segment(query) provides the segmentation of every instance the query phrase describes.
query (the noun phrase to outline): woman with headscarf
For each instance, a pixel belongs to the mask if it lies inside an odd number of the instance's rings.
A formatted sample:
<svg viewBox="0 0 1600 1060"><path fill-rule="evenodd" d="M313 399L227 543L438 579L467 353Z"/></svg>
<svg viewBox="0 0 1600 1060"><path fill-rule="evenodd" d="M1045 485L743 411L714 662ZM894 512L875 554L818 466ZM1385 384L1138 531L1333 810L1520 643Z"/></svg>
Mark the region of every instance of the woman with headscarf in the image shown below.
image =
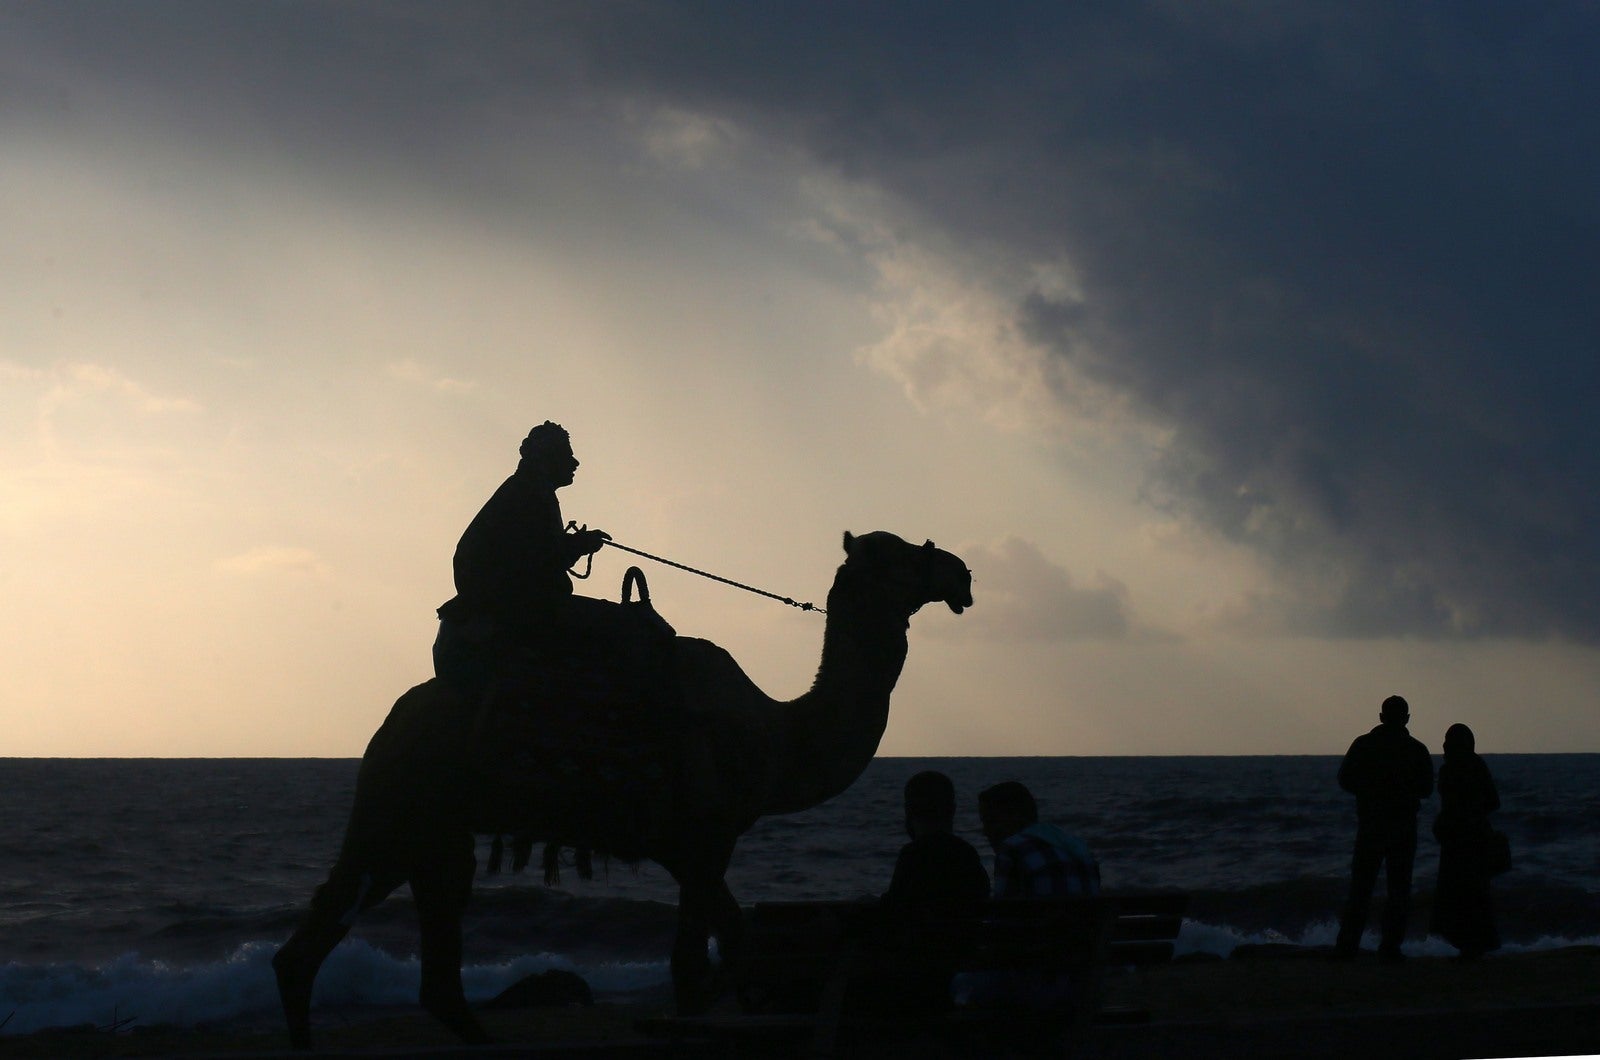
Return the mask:
<svg viewBox="0 0 1600 1060"><path fill-rule="evenodd" d="M1444 762L1437 777L1441 808L1433 827L1440 846L1439 867L1431 930L1461 951L1458 959L1471 960L1500 947L1490 895L1491 868L1488 858L1490 834L1489 815L1501 805L1489 768L1475 751L1475 736L1467 725L1457 723L1448 728L1444 744Z"/></svg>

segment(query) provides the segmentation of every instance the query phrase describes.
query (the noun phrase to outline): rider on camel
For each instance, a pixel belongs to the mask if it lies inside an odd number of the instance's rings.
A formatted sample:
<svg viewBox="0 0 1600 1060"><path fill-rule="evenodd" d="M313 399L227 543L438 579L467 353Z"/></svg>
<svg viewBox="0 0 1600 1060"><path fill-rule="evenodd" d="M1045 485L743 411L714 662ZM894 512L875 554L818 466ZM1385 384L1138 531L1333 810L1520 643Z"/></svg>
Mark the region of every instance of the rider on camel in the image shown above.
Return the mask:
<svg viewBox="0 0 1600 1060"><path fill-rule="evenodd" d="M546 645L592 624L588 598L574 597L568 571L579 559L597 552L611 536L597 529L567 532L554 491L572 483L579 462L573 454L567 430L549 420L533 428L521 444L519 465L484 505L462 535L452 561L457 594L438 609L440 628L433 649L436 674L476 701L483 694L501 658L517 648Z"/></svg>

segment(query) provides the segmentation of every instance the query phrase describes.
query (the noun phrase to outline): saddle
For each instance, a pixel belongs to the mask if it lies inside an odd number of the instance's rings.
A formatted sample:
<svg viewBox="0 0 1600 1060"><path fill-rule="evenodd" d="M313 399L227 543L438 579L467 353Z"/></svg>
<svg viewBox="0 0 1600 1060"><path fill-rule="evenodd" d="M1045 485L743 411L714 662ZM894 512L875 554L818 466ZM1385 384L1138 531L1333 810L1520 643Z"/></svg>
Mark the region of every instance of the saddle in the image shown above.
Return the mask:
<svg viewBox="0 0 1600 1060"><path fill-rule="evenodd" d="M685 716L674 668L675 631L652 607L643 573L631 567L625 575L621 603L574 597L571 619L559 633L502 661L474 724L475 759L486 780L513 806L539 806L541 819L561 822L564 835L541 835L552 842L591 845L629 861L640 856L663 814L670 812L672 770ZM636 585L640 599L631 600Z"/></svg>

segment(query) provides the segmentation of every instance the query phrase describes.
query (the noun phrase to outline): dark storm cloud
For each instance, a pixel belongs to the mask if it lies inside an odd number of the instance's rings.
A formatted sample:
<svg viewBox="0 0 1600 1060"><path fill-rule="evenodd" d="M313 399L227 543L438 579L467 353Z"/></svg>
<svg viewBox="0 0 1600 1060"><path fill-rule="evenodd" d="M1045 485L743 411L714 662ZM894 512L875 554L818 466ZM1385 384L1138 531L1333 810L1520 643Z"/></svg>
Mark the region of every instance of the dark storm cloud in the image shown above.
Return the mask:
<svg viewBox="0 0 1600 1060"><path fill-rule="evenodd" d="M1084 377L1117 390L1172 435L1147 484L1148 499L1253 548L1279 566L1285 595L1271 606L1291 627L1317 633L1600 637L1600 427L1594 412L1600 344L1600 139L1587 132L1600 101L1600 13L1587 4L1450 3L836 4L61 5L22 8L21 30L88 70L226 134L275 139L281 149L370 156L427 174L457 165L449 148L496 114L537 122L543 106L571 111L625 97L720 115L799 146L839 172L884 187L954 241L1030 261L1070 260L1083 283L1081 302L1040 290L1014 306L1018 325Z"/></svg>
<svg viewBox="0 0 1600 1060"><path fill-rule="evenodd" d="M1281 566L1287 595L1275 609L1294 629L1336 634L1521 635L1600 639L1600 447L1595 358L1600 352L1600 139L1583 132L1600 100L1600 78L1589 58L1600 44L1600 14L1590 5L1451 4L839 5L828 10L730 6L699 21L652 21L647 41L612 21L604 28L615 78L791 136L843 171L891 189L956 238L1038 260L1068 257L1083 278L1084 300L1059 303L1040 291L1015 307L1026 330L1086 376L1120 390L1174 434L1148 485L1149 498L1259 551Z"/></svg>

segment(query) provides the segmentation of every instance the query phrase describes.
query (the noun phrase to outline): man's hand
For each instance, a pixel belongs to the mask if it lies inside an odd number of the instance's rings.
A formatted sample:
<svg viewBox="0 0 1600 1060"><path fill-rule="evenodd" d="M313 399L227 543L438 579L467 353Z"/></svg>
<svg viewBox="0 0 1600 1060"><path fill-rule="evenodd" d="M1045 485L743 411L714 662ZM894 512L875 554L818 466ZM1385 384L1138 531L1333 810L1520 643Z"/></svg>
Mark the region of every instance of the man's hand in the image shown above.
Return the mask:
<svg viewBox="0 0 1600 1060"><path fill-rule="evenodd" d="M601 530L580 529L577 534L582 555L590 555L598 551L607 542L611 540L611 535Z"/></svg>

